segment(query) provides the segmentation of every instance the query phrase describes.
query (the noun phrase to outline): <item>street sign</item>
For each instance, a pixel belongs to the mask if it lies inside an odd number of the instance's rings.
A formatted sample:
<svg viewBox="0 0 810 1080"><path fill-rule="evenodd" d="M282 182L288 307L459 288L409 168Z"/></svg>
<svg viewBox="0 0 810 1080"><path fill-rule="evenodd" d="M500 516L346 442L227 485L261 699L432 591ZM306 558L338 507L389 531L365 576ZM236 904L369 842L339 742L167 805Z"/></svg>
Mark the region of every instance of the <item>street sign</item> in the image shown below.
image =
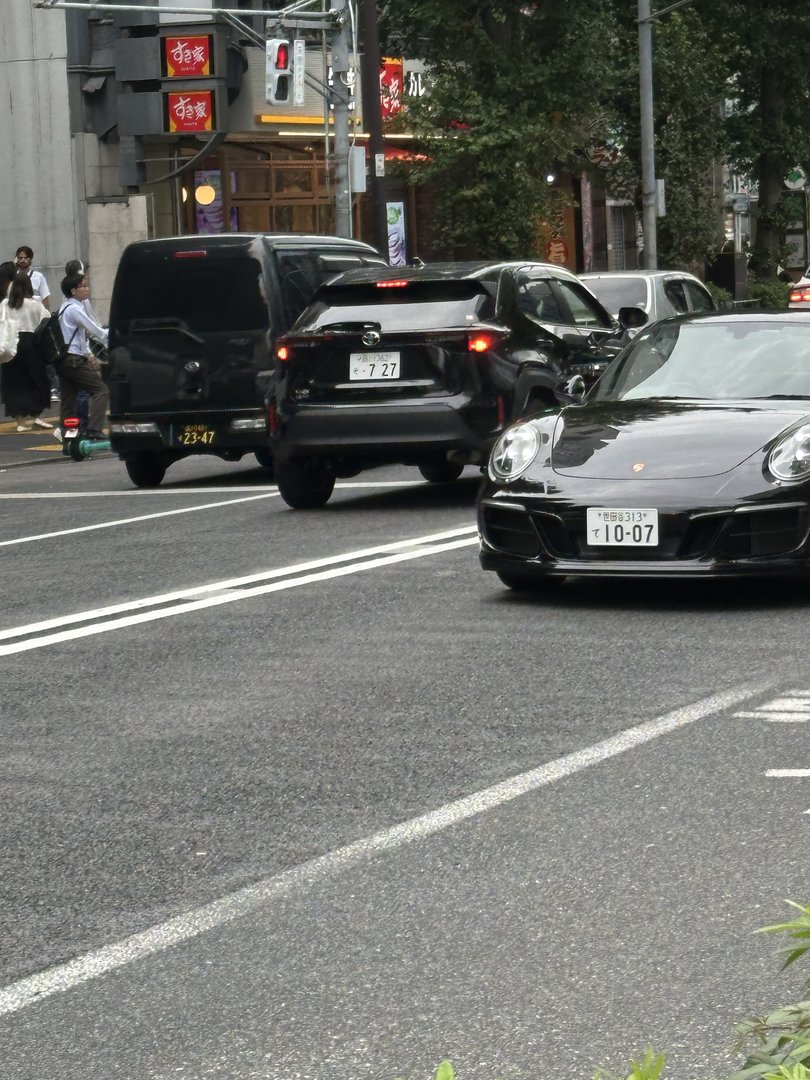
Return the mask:
<svg viewBox="0 0 810 1080"><path fill-rule="evenodd" d="M293 44L293 106L302 106L304 102L305 83L304 81L306 58L305 38L295 38Z"/></svg>
<svg viewBox="0 0 810 1080"><path fill-rule="evenodd" d="M805 173L801 167L795 165L788 173L784 179L785 186L790 190L796 191L803 190L806 184L806 177Z"/></svg>

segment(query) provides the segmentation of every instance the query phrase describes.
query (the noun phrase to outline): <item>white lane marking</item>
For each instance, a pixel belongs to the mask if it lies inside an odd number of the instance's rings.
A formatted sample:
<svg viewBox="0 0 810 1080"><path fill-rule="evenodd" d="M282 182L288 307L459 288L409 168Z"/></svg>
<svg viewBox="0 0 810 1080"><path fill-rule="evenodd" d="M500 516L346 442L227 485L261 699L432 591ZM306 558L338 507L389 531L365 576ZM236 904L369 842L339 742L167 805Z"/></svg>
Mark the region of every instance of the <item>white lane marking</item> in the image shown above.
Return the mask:
<svg viewBox="0 0 810 1080"><path fill-rule="evenodd" d="M80 626L0 646L0 656L10 655L44 647L64 641L74 640L212 607L252 598L309 584L432 555L478 543L477 535L426 547L421 547L323 571L249 588L245 588L182 603L85 626Z"/></svg>
<svg viewBox="0 0 810 1080"><path fill-rule="evenodd" d="M341 563L366 559L373 556L430 545L475 533L476 526L465 526L453 529L351 551L244 576L216 581L203 585L150 596L135 600L44 620L0 631L0 640L10 640L62 626L104 618L130 611L135 611L214 593L221 593L256 583L294 575Z"/></svg>
<svg viewBox="0 0 810 1080"><path fill-rule="evenodd" d="M810 719L810 713L803 712L799 713L789 712L777 713L760 710L758 711L743 711L734 713L734 717L739 718L754 718L764 720L770 723L807 723Z"/></svg>
<svg viewBox="0 0 810 1080"><path fill-rule="evenodd" d="M797 768L795 769L771 769L767 770L765 775L769 777L782 778L799 778L810 777L810 768Z"/></svg>
<svg viewBox="0 0 810 1080"><path fill-rule="evenodd" d="M187 507L92 524L0 541L0 547L10 546L59 537L121 526L159 518L231 506L236 504L249 502L278 496L277 490L260 494L213 503L208 503L191 507Z"/></svg>
<svg viewBox="0 0 810 1080"><path fill-rule="evenodd" d="M130 489L97 491L6 493L0 494L0 500L37 500L114 497L142 497L183 495L236 494L244 492L255 492L261 485L255 484L250 486L245 486L163 487L152 489ZM429 486L425 480L402 480L400 481L383 481L353 482L339 481L336 485L336 490L353 489L420 487Z"/></svg>
<svg viewBox="0 0 810 1080"><path fill-rule="evenodd" d="M810 690L790 690L783 695L761 705L755 711L744 711L736 712L733 716L741 718L757 718L773 723L801 723L810 721Z"/></svg>
<svg viewBox="0 0 810 1080"><path fill-rule="evenodd" d="M265 879L143 931L6 986L0 992L0 1015L16 1012L55 993L63 992L243 917L273 899L297 889L306 889L340 872L434 834L605 761L697 721L715 715L763 691L763 686L740 688L715 695L637 725L589 747L564 756L465 797Z"/></svg>

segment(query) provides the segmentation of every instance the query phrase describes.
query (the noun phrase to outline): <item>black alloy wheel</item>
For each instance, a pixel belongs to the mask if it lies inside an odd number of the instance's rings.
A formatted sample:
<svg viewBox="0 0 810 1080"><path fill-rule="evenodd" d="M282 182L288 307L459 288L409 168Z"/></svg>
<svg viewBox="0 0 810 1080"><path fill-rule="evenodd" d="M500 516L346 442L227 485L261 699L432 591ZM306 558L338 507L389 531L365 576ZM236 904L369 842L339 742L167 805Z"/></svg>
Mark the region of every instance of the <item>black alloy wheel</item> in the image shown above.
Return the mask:
<svg viewBox="0 0 810 1080"><path fill-rule="evenodd" d="M286 462L277 462L275 466L275 478L281 497L288 506L295 509L314 509L322 507L328 502L335 485L335 473L327 463L302 459L294 459Z"/></svg>
<svg viewBox="0 0 810 1080"><path fill-rule="evenodd" d="M432 463L426 463L419 466L419 470L424 479L431 483L445 483L455 481L461 476L464 466L460 464L443 461Z"/></svg>
<svg viewBox="0 0 810 1080"><path fill-rule="evenodd" d="M167 465L160 455L153 453L143 453L125 460L125 468L133 484L139 488L150 488L159 486L165 477Z"/></svg>

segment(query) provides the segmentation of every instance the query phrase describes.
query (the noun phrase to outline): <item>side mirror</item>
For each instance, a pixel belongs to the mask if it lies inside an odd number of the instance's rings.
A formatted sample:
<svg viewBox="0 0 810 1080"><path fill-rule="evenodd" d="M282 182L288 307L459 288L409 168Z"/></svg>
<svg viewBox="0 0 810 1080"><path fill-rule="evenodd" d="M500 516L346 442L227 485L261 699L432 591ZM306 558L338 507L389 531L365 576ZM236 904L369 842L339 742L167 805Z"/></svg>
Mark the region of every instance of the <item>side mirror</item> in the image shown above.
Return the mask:
<svg viewBox="0 0 810 1080"><path fill-rule="evenodd" d="M581 375L574 375L564 383L563 390L565 394L575 402L579 402L583 400L586 392L586 387L584 379Z"/></svg>
<svg viewBox="0 0 810 1080"><path fill-rule="evenodd" d="M641 307L620 307L618 315L618 321L622 329L638 329L645 325L648 321L648 315Z"/></svg>

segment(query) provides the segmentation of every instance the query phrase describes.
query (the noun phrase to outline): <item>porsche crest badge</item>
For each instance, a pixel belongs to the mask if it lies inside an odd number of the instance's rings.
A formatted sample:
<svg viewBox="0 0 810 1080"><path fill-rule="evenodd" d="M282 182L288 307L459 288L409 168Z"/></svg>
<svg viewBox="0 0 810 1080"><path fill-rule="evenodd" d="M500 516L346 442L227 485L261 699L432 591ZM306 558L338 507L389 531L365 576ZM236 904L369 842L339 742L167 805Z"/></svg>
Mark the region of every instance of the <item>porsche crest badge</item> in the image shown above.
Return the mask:
<svg viewBox="0 0 810 1080"><path fill-rule="evenodd" d="M632 471L635 473L639 473L645 469L645 463L636 463L632 465Z"/></svg>

